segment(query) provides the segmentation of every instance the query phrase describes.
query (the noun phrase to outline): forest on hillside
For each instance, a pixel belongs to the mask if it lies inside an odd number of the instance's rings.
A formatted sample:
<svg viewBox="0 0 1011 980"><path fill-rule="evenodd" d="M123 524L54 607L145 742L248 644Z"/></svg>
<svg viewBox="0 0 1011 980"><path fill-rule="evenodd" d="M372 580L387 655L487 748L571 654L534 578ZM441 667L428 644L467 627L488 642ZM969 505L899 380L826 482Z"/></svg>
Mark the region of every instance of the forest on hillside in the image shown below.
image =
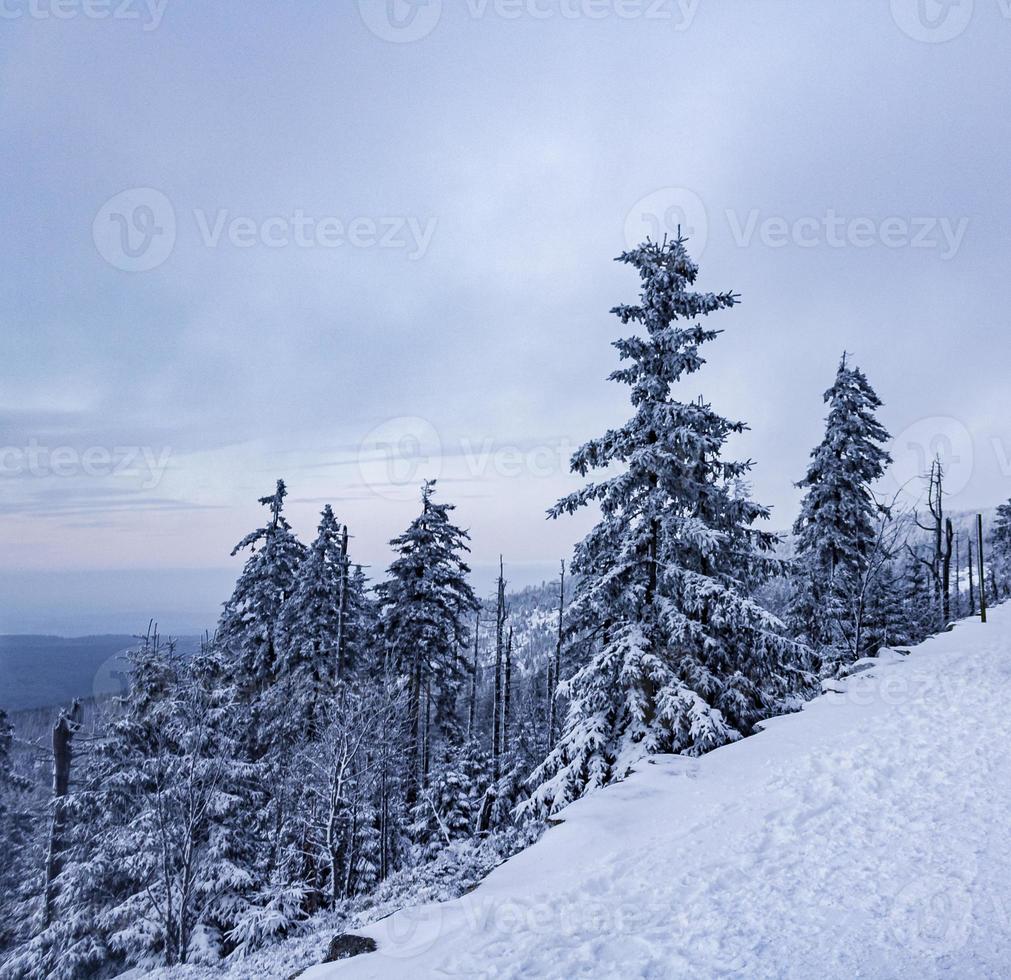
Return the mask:
<svg viewBox="0 0 1011 980"><path fill-rule="evenodd" d="M788 541L768 528L769 512L749 491L750 462L727 458L727 441L747 427L704 400L679 401L678 383L704 370L707 345L733 335L735 292L703 292L685 238L642 243L619 257L639 295L612 311L622 330L611 380L628 388L630 417L576 451L570 465L586 485L546 508L554 521L590 507L598 522L545 586L511 593L505 554L494 596L478 597L470 583L469 533L455 522L453 504L436 481L420 486L417 516L390 541L394 559L381 578L371 582L350 547L353 532L327 505L312 541L300 541L286 518L284 480L262 498L263 522L234 547L246 561L213 634L198 650L182 650L152 627L132 652L125 692L90 705L67 704L49 733L16 731L0 712L0 978L109 978L128 968L231 962L293 935L320 916L406 904L418 895L459 892L537 836L571 801L625 777L646 754L699 755L750 735L769 717L795 711L858 661L923 640L1005 598L1011 588L1011 502L1000 502L986 530L947 511L944 458L929 460L916 508L881 493L891 437L877 417L882 402L866 371L846 352L826 372L824 437L795 475L805 495Z"/></svg>

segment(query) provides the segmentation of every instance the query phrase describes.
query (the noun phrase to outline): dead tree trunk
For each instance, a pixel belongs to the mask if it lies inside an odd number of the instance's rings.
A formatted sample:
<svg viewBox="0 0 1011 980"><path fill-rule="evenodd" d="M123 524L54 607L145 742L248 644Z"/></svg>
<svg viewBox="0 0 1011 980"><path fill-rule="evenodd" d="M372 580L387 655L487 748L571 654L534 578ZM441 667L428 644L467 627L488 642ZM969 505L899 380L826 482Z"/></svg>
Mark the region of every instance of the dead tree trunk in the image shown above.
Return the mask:
<svg viewBox="0 0 1011 980"><path fill-rule="evenodd" d="M502 749L503 755L507 755L509 751L509 743L511 708L512 661L513 629L510 625L505 652L504 679L503 704Z"/></svg>
<svg viewBox="0 0 1011 980"><path fill-rule="evenodd" d="M974 616L976 612L974 581L973 554L972 537L970 533L968 536L968 572L969 594L969 616Z"/></svg>
<svg viewBox="0 0 1011 980"><path fill-rule="evenodd" d="M922 524L914 512L914 520L919 528L931 532L933 539L931 558L923 558L911 548L907 547L911 555L927 568L931 579L933 590L935 616L940 620L939 628L943 629L948 625L947 614L947 594L943 583L944 549L942 545L944 529L943 500L943 467L939 457L932 462L928 480L927 502L929 511L933 519L932 524Z"/></svg>
<svg viewBox="0 0 1011 980"><path fill-rule="evenodd" d="M412 809L420 795L422 763L422 726L421 699L422 693L420 655L416 653L408 690L408 713L409 725L408 748L410 773L406 789L405 800L408 810Z"/></svg>
<svg viewBox="0 0 1011 980"><path fill-rule="evenodd" d="M501 735L502 717L502 673L504 649L504 625L506 620L504 566L502 557L500 555L500 573L498 581L496 617L496 650L492 730L493 777L497 781L500 775L500 760L502 741Z"/></svg>
<svg viewBox="0 0 1011 980"><path fill-rule="evenodd" d="M430 766L431 744L430 740L431 718L431 683L430 678L427 678L425 688L424 743L423 741L422 772L421 785L427 787L430 770Z"/></svg>
<svg viewBox="0 0 1011 980"><path fill-rule="evenodd" d="M72 747L73 738L82 725L82 709L80 701L75 700L69 712L62 712L52 731L53 767L53 810L46 870L45 910L45 925L52 924L58 890L57 880L63 865L61 857L66 845L67 813L67 799L69 795L73 754Z"/></svg>
<svg viewBox="0 0 1011 980"><path fill-rule="evenodd" d="M477 613L474 631L474 646L471 670L471 683L468 726L468 738L473 739L475 734L478 672L479 646L480 614L480 609Z"/></svg>
<svg viewBox="0 0 1011 980"><path fill-rule="evenodd" d="M560 681L561 655L563 636L563 627L565 607L565 561L561 560L557 633L553 664L549 659L548 674L548 749L553 748L556 738L557 688Z"/></svg>
<svg viewBox="0 0 1011 980"><path fill-rule="evenodd" d="M960 544L961 538L960 534L956 533L955 539L954 562L955 573L954 574L954 593L953 612L956 619L960 619L962 615L961 570L960 558L961 554Z"/></svg>
<svg viewBox="0 0 1011 980"><path fill-rule="evenodd" d="M945 521L945 529L944 544L942 554L943 616L945 628L951 622L951 564L953 549L954 532L951 520L948 517Z"/></svg>
<svg viewBox="0 0 1011 980"><path fill-rule="evenodd" d="M343 528L341 543L338 616L336 641L337 649L337 664L336 671L338 683L350 668L346 661L346 622L347 600L349 585L349 560L348 556L349 534L347 524Z"/></svg>
<svg viewBox="0 0 1011 980"><path fill-rule="evenodd" d="M987 622L986 609L986 598L984 552L982 517L981 514L977 516L977 548L978 554L979 586L980 616L983 623Z"/></svg>

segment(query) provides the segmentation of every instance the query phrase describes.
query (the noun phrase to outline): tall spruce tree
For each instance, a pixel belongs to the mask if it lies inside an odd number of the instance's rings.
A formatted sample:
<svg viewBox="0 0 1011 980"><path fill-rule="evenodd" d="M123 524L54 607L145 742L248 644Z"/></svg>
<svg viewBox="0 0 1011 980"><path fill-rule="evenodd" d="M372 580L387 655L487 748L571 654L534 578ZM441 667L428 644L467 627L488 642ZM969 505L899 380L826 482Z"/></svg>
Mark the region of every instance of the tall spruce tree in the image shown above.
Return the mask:
<svg viewBox="0 0 1011 980"><path fill-rule="evenodd" d="M1011 500L997 508L995 521L991 531L990 540L991 553L989 559L994 585L999 581L1005 593L1011 585ZM981 593L984 583L980 583Z"/></svg>
<svg viewBox="0 0 1011 980"><path fill-rule="evenodd" d="M470 569L461 556L468 551L469 534L453 524L450 518L454 505L434 503L435 481L425 482L422 491L422 510L404 533L390 542L397 556L389 569L389 579L377 587L382 611L382 628L391 665L404 681L408 692L408 806L413 806L418 797L417 791L424 778L423 739L428 737L424 722L429 716L436 733L458 735L453 715L457 693L467 673L464 653L469 637L468 619L478 608L478 601L467 580Z"/></svg>
<svg viewBox="0 0 1011 980"><path fill-rule="evenodd" d="M236 679L243 690L261 691L275 678L277 670L276 627L285 602L294 590L297 571L306 550L297 539L282 511L287 493L284 481L278 480L275 493L258 501L270 511L270 522L246 536L233 550L233 556L247 549L250 553L232 595L225 605L217 633L217 643L235 659Z"/></svg>
<svg viewBox="0 0 1011 980"><path fill-rule="evenodd" d="M867 603L871 599L863 580L877 544L882 509L871 488L883 475L892 458L883 447L890 437L875 415L882 403L861 370L849 364L844 352L834 382L823 398L829 406L824 438L812 452L808 471L797 487L807 490L794 529L798 577L797 595L791 611L791 621L804 640L823 651L829 669L840 660L853 660L863 655L867 638L862 635Z"/></svg>
<svg viewBox="0 0 1011 980"><path fill-rule="evenodd" d="M317 729L322 702L337 687L342 671L338 648L342 611L341 599L346 563L342 541L342 530L328 504L322 513L317 536L297 570L293 585L279 616L277 628L278 672L285 701L283 714L307 736Z"/></svg>
<svg viewBox="0 0 1011 980"><path fill-rule="evenodd" d="M626 424L583 446L572 456L572 470L584 477L592 470L620 465L621 471L559 501L548 513L554 518L597 503L603 518L577 548L571 569L579 582L568 615L567 634L580 666L558 690L568 701L568 714L561 740L530 779L536 787L526 808L540 812L557 810L587 790L624 776L632 762L648 752L701 753L752 732L756 722L784 708L791 694L804 685L806 649L783 636L783 624L749 597L750 589L780 566L771 554L777 538L752 526L769 512L749 498L743 480L752 464L722 459L727 438L746 429L745 423L726 420L701 399L685 402L674 399L671 388L703 366L700 348L719 334L691 321L736 305L736 295L693 292L698 270L680 239L661 243L647 242L617 259L637 270L641 280L641 302L613 310L623 325L633 324L645 331L614 342L624 365L610 377L630 387L634 415Z"/></svg>

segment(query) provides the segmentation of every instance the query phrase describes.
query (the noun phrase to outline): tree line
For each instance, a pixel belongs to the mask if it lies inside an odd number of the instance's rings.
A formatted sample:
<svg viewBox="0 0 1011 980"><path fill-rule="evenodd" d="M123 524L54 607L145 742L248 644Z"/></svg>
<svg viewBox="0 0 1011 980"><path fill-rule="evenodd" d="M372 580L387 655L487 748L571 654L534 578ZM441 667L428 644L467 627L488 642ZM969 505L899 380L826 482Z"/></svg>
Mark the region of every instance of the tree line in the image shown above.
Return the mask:
<svg viewBox="0 0 1011 980"><path fill-rule="evenodd" d="M300 542L285 516L286 484L261 499L265 521L235 546L245 563L215 631L197 654L183 656L151 627L131 656L129 692L103 706L101 722L84 728L78 705L62 712L52 734L53 787L47 795L19 764L13 730L0 714L0 977L111 977L124 966L216 962L282 938L311 916L369 897L400 877L466 860L467 848L495 847L503 854L534 837L545 820L585 792L624 777L646 753L700 754L753 733L764 718L798 709L830 677L886 646L914 644L1011 588L1011 501L997 509L985 579L975 578L971 539L964 553L945 504L943 461L935 460L926 478L925 512L907 512L875 492L890 462L877 393L846 354L828 391L825 433L798 485L805 492L790 544L768 529L769 510L752 499L747 479L753 463L727 457L727 441L748 426L723 416L703 399L680 401L675 387L704 368L703 350L723 332L706 324L739 303L737 294L696 291L698 269L681 238L643 244L618 258L639 276L640 299L612 310L624 329L612 380L628 387L633 412L625 423L581 447L571 459L574 474L607 473L551 507L551 520L593 506L600 519L562 569L545 611L551 632L534 657L521 649L503 562L493 598L480 601L469 582L469 537L432 481L422 485L418 516L390 543L394 558L381 582L371 583L351 554L351 530L326 506L311 544ZM962 590L962 554L970 585Z"/></svg>

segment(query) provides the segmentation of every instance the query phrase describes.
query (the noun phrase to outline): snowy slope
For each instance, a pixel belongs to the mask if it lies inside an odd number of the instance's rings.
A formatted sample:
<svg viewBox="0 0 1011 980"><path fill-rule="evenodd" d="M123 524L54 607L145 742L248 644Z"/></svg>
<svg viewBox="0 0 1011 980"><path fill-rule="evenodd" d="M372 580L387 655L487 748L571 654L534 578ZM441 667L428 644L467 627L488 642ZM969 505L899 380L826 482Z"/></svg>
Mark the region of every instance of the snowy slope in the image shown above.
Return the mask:
<svg viewBox="0 0 1011 980"><path fill-rule="evenodd" d="M761 734L696 760L660 757L624 782L573 804L539 843L500 866L476 891L456 902L403 911L362 931L379 942L379 952L308 971L305 980L357 978L796 977L1007 977L1011 970L1011 606L995 609L987 626L971 621L914 649L909 656L892 655L813 702L800 714L773 720Z"/></svg>

